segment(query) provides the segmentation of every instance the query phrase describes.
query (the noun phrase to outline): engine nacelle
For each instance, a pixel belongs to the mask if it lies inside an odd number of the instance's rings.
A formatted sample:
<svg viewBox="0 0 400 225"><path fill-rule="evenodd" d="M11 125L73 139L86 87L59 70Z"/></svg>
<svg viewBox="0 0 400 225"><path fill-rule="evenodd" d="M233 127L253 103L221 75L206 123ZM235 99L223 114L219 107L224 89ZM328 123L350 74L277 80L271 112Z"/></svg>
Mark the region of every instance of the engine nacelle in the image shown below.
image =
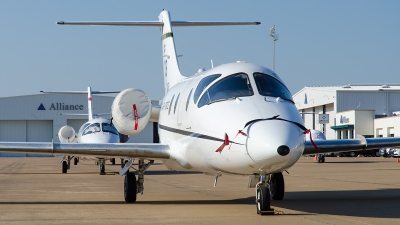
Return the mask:
<svg viewBox="0 0 400 225"><path fill-rule="evenodd" d="M59 130L58 135L59 138L61 143L70 143L74 142L75 138L75 131L71 126L67 125L65 125Z"/></svg>
<svg viewBox="0 0 400 225"><path fill-rule="evenodd" d="M326 140L326 137L325 136L321 131L317 130L311 130L311 135L313 140ZM310 140L308 133L306 136L306 140Z"/></svg>
<svg viewBox="0 0 400 225"><path fill-rule="evenodd" d="M132 136L140 133L146 126L151 116L152 106L150 98L146 94L145 92L139 89L129 88L119 93L114 100L112 106L112 111L113 123L119 132L123 134Z"/></svg>

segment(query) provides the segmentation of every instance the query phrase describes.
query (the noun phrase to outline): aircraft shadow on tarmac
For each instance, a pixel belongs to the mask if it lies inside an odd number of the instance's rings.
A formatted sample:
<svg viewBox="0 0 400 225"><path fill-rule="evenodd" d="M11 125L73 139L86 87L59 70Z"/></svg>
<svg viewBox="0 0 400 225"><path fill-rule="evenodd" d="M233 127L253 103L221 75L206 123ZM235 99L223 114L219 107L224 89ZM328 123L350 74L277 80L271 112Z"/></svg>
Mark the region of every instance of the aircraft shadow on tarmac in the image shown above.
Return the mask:
<svg viewBox="0 0 400 225"><path fill-rule="evenodd" d="M322 214L346 216L364 217L383 218L400 218L399 208L400 200L400 189L381 189L379 190L360 190L338 191L299 192L289 192L285 193L285 198L281 201L272 201L272 207L274 206L286 209L315 214Z"/></svg>
<svg viewBox="0 0 400 225"><path fill-rule="evenodd" d="M340 191L299 192L287 192L284 200L280 201L273 200L271 205L272 209L277 207L282 208L283 216L288 215L310 215L321 214L345 216L381 218L400 218L399 208L400 196L400 189L382 189L378 190L362 190ZM133 204L128 204L132 206L139 205L212 205L218 204L221 205L228 205L232 204L241 205L255 205L255 198L252 196L250 197L228 200L179 200L149 201L138 201ZM67 201L23 202L16 202L0 202L0 205L18 205L22 204L33 205L51 204L58 205L93 205L102 204L106 205L123 204L127 204L124 201ZM285 209L297 211L298 212L285 212Z"/></svg>

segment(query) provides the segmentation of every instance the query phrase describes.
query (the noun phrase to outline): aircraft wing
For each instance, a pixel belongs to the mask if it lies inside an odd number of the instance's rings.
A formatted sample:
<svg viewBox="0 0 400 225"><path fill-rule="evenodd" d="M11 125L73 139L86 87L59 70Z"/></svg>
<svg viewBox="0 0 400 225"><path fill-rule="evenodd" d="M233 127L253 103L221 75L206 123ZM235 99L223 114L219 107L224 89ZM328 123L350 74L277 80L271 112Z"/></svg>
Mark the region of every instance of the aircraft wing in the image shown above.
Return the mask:
<svg viewBox="0 0 400 225"><path fill-rule="evenodd" d="M377 149L387 147L395 147L400 146L400 137L376 138L365 138L361 136L357 135L357 139L344 139L322 140L314 140L314 144L315 144L317 148L315 148L310 140L306 141L304 150L303 155L307 155L325 153L339 152L354 151L366 150L371 149Z"/></svg>
<svg viewBox="0 0 400 225"><path fill-rule="evenodd" d="M0 152L27 153L57 155L86 156L95 156L100 157L104 156L111 157L136 158L149 159L170 159L170 149L168 145L153 143L145 143L141 144L133 143L103 143L99 144L85 143L63 143L41 142L0 142Z"/></svg>

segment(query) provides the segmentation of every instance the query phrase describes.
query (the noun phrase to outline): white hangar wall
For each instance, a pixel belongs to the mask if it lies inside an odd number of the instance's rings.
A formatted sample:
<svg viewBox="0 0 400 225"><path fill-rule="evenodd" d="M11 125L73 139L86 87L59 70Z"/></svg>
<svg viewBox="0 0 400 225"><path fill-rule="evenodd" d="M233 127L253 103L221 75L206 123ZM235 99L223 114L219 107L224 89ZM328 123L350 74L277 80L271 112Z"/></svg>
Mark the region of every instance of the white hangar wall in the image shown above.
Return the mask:
<svg viewBox="0 0 400 225"><path fill-rule="evenodd" d="M61 115L61 113L76 114L87 114L88 110L87 99L87 95L67 94L39 94L35 95L31 95L0 98L0 141L33 142L59 142L59 139L57 135L60 128L65 125L71 125L77 133L82 124L88 121L88 116L83 116ZM94 113L110 113L112 103L115 97L93 95L92 100ZM153 143L153 123L149 122L145 129L138 135L130 137L128 142ZM34 154L26 154L0 153L0 156L37 156ZM111 116L103 116L107 118Z"/></svg>
<svg viewBox="0 0 400 225"><path fill-rule="evenodd" d="M294 101L299 111L304 113L303 118L306 127L310 129L325 130L325 134L328 139L335 139L339 137L350 137L350 132L355 132L354 135L359 134L376 137L390 135L399 136L400 126L399 120L400 116L400 84L387 85L383 84L381 85L354 85L336 86L314 87L305 87L293 96ZM329 123L325 125L318 124L318 114L323 113L325 107L325 114L329 114ZM348 118L352 118L352 122L346 124L341 121L339 116L348 116ZM399 115L397 118L392 118L394 114ZM306 114L308 113L316 113L314 114Z"/></svg>

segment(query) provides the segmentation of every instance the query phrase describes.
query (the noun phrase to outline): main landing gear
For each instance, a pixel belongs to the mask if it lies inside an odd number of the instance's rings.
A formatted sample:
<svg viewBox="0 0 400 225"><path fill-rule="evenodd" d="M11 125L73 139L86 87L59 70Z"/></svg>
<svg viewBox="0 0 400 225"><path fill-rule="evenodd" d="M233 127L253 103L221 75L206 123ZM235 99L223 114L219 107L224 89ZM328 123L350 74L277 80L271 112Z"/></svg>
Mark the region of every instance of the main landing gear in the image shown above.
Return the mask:
<svg viewBox="0 0 400 225"><path fill-rule="evenodd" d="M100 175L105 175L106 174L105 171L105 160L104 159L100 159L99 161Z"/></svg>
<svg viewBox="0 0 400 225"><path fill-rule="evenodd" d="M132 158L131 163L125 163L125 167L121 170L120 175L124 175L124 170L125 172L124 187L124 196L125 202L129 203L133 203L137 201L136 200L137 193L139 193L143 194L144 188L144 173L154 162L154 160L149 160L149 162L145 163L143 159L140 159L138 163L138 178L136 181L136 176L134 172L129 172L129 168L133 165L133 160Z"/></svg>
<svg viewBox="0 0 400 225"><path fill-rule="evenodd" d="M318 153L317 158L318 163L324 163L325 161L325 155L321 154L319 154Z"/></svg>
<svg viewBox="0 0 400 225"><path fill-rule="evenodd" d="M67 173L67 172L70 168L72 158L73 158L75 157L68 156L64 156L62 160L61 159L62 165L62 173Z"/></svg>
<svg viewBox="0 0 400 225"><path fill-rule="evenodd" d="M276 200L282 200L284 196L284 181L282 173L276 173L268 175L259 175L259 182L255 185L256 191L256 196L257 214L264 215L270 215L274 214L274 210L271 207L271 199Z"/></svg>

